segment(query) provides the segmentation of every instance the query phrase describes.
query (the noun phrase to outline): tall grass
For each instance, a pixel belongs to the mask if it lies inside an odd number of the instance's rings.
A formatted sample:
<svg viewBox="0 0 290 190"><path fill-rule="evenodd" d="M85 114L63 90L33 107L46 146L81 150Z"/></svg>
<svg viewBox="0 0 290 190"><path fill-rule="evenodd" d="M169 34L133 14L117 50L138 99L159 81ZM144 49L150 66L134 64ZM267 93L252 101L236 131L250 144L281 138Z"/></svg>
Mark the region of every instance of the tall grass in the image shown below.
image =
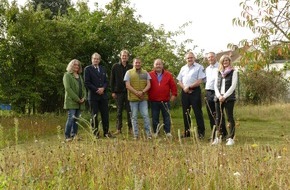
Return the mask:
<svg viewBox="0 0 290 190"><path fill-rule="evenodd" d="M238 105L236 109L236 118L238 122L236 145L228 147L223 144L218 146L211 146L207 140L200 141L197 147L195 138L179 139L177 133L183 130L182 121L182 115L180 110L172 110L171 115L174 122L174 140L169 140L161 133L160 137L149 142L146 138L136 141L124 134L120 135L114 139L108 139L104 138L92 140L91 136L84 130L79 131L83 140L64 143L61 134L60 126L64 125L65 119L57 119L58 122L52 121L53 117L45 117L43 124L53 122L52 131L44 135L46 126L38 134L38 141L29 140L25 142L19 137L18 142L13 145L5 143L5 147L0 150L0 189L234 189L290 189L289 173L290 163L289 147L290 131L290 119L285 112L290 109L290 105L261 106L257 107L242 107ZM8 121L0 123L0 134L5 134L8 129L4 125ZM19 135L24 131L21 118L19 118ZM210 136L210 131L208 126L206 133ZM280 112L276 114L266 115L273 112ZM34 127L28 127L30 133ZM8 127L15 130L15 125ZM17 141L14 136L11 141Z"/></svg>

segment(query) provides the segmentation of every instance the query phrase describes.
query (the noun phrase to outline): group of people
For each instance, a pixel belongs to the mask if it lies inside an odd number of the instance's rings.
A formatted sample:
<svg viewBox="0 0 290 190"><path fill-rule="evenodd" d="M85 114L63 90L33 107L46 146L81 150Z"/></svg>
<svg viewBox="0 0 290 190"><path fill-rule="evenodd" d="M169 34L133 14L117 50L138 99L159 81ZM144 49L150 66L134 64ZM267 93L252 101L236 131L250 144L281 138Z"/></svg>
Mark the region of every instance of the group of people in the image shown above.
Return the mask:
<svg viewBox="0 0 290 190"><path fill-rule="evenodd" d="M170 72L164 69L164 62L160 59L154 60L153 70L149 72L142 68L142 60L139 58L133 58L133 65L129 64L129 52L123 49L120 53L120 62L113 65L111 71L110 80L108 82L107 73L104 67L100 65L101 57L98 53L94 53L91 58L92 64L84 68L84 80L80 74L82 71L81 63L75 59L70 62L67 67L67 71L64 75L63 80L65 91L64 109L68 109L68 116L65 128L65 137L68 142L77 136L78 128L76 123L81 111L84 107L87 98L92 116L91 123L94 135L98 138L100 137L98 115L100 112L104 138L113 138L122 132L123 125L122 114L125 108L127 116L128 130L132 135L134 139L140 138L138 123L138 113L140 113L143 119L145 135L150 140L152 136L157 137L162 126L167 137L172 139L171 128L170 103L176 99L177 95L177 87L175 80ZM205 71L203 66L195 62L196 59L194 53L188 52L185 56L186 64L181 68L177 78L177 83L181 89L181 99L183 115L184 131L182 137L186 138L192 136L190 131L191 121L190 112L192 107L196 120L198 137L203 140L205 133L205 127L202 109L201 84L205 81L206 99L207 110L212 130L216 130L216 134L212 138L212 145L216 145L221 143L223 139L227 140L226 145L234 145L235 123L233 115L233 111L235 102L235 90L237 82L237 71L232 67L230 56L224 55L220 59L218 64L215 53L209 52L207 57L209 64ZM111 86L112 96L116 101L117 108L116 127L116 131L113 135L109 131L109 117L108 96L107 89ZM148 106L148 101L151 106L152 126L153 132L152 134ZM227 115L227 120L230 126L229 133L226 127L226 123L224 113L224 108ZM159 116L161 112L163 119L163 123L160 123Z"/></svg>

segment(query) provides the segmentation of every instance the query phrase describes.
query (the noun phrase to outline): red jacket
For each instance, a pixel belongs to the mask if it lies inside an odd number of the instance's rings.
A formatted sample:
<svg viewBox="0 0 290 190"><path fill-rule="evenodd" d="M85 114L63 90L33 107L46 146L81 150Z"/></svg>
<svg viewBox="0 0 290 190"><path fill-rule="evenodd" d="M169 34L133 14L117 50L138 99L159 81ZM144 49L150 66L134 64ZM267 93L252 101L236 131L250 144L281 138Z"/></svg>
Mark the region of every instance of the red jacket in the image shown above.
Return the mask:
<svg viewBox="0 0 290 190"><path fill-rule="evenodd" d="M150 83L151 81L151 86L148 92L149 96L149 101L163 101L165 102L170 100L171 95L176 96L177 96L177 87L173 77L171 73L163 69L162 78L159 84L158 80L157 75L155 71L154 70L150 72L149 73L151 77Z"/></svg>

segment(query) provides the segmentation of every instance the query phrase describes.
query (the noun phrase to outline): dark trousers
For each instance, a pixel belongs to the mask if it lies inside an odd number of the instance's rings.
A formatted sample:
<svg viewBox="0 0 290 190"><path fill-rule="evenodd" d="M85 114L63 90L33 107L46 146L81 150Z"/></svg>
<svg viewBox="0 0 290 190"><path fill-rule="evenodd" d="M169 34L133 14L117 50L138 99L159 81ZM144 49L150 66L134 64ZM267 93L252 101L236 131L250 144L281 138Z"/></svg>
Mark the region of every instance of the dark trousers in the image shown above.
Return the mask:
<svg viewBox="0 0 290 190"><path fill-rule="evenodd" d="M128 127L130 131L132 128L131 115L131 111L128 99L127 94L126 92L122 92L120 93L116 93L117 97L116 96L117 110L117 115L116 128L119 130L121 130L123 125L122 120L122 115L124 107L126 109L127 119Z"/></svg>
<svg viewBox="0 0 290 190"><path fill-rule="evenodd" d="M170 108L170 102L168 102L152 101L151 104L152 121L153 127L153 132L156 133L157 131L157 127L159 123L159 117L161 111L161 113L163 118L164 128L165 133L170 133L170 129L171 123L169 110Z"/></svg>
<svg viewBox="0 0 290 190"><path fill-rule="evenodd" d="M206 106L208 115L210 122L210 126L212 130L213 128L213 127L215 124L215 114L216 116L215 103L214 98L215 94L214 90L206 90Z"/></svg>
<svg viewBox="0 0 290 190"><path fill-rule="evenodd" d="M97 135L98 133L98 125L99 123L98 118L98 114L100 111L104 135L109 133L109 112L108 103L108 99L100 99L102 100L94 101L89 101L91 113L92 115L92 120L91 124L93 129L94 134Z"/></svg>
<svg viewBox="0 0 290 190"><path fill-rule="evenodd" d="M190 112L192 106L195 115L198 132L198 134L200 137L204 136L205 132L205 128L204 123L202 108L201 91L200 87L196 88L195 88L192 93L189 94L182 91L181 96L182 102L183 116L185 131L185 136L190 136L190 127L191 125Z"/></svg>
<svg viewBox="0 0 290 190"><path fill-rule="evenodd" d="M216 112L217 128L222 135L224 137L233 138L235 134L235 122L233 114L233 112L235 101L229 101L223 102L221 105L219 101L217 101L216 104ZM229 134L228 136L228 134L225 123L224 110L226 111L227 119L230 125Z"/></svg>

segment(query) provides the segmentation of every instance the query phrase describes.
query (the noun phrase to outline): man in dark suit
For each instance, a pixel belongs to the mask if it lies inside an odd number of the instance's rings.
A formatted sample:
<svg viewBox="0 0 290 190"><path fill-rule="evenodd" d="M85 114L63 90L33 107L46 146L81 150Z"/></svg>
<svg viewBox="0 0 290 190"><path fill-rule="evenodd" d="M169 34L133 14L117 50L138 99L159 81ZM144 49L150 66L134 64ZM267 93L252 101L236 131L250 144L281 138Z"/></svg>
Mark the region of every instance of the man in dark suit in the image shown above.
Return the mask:
<svg viewBox="0 0 290 190"><path fill-rule="evenodd" d="M99 138L98 119L98 114L100 111L102 123L104 135L104 137L111 138L112 136L109 132L109 115L108 100L108 96L106 90L108 84L106 71L104 67L100 66L99 64L101 60L101 56L97 53L94 53L91 58L92 64L92 65L87 66L84 71L84 81L85 85L88 90L88 99L92 116L92 122L91 122L94 134L97 138Z"/></svg>

